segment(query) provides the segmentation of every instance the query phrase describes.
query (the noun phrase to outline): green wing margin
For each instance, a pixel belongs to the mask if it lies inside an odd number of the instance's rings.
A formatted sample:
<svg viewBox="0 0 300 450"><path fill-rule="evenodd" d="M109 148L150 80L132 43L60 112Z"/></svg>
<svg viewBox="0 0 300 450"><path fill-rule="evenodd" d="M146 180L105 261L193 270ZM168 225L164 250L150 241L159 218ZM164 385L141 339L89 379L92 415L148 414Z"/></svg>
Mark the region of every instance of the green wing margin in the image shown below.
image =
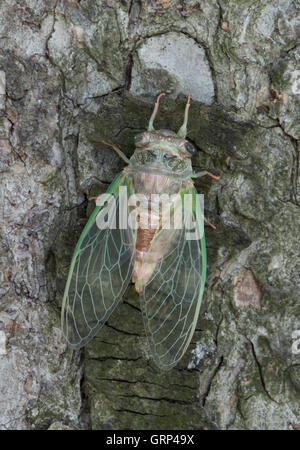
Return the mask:
<svg viewBox="0 0 300 450"><path fill-rule="evenodd" d="M150 251L156 252L162 248L166 249L159 260L149 280L145 285L141 295L141 302L145 327L153 359L161 369L168 370L175 366L184 354L193 336L200 310L206 276L206 253L203 220L203 215L195 188L191 186L182 190L179 197L183 198L184 194L191 194L192 201L190 209L186 211L195 224L198 234L198 240L186 240L186 234L187 230L186 225L181 229L163 229L157 233L152 242ZM174 209L182 207L174 204Z"/></svg>
<svg viewBox="0 0 300 450"><path fill-rule="evenodd" d="M101 230L97 224L97 218L104 207L107 196L100 197L100 202L93 212L81 235L74 252L64 293L61 319L63 332L68 343L71 348L77 349L83 346L99 331L121 299L131 279L135 257L135 236L131 228L120 229L118 225L119 219L119 186L127 186L127 199L133 192L133 182L131 177L123 172L114 180L108 189L106 194L112 194L115 199L115 225Z"/></svg>

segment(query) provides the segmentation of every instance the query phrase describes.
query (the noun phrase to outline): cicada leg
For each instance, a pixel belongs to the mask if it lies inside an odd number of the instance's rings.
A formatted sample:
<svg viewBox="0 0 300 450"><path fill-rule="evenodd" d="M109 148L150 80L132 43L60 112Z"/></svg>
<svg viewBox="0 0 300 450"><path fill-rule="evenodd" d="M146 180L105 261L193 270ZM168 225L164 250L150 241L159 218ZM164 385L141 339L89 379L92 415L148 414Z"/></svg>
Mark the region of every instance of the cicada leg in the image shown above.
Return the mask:
<svg viewBox="0 0 300 450"><path fill-rule="evenodd" d="M91 197L87 200L91 201L96 200L96 202L99 201L102 195L101 193L100 195Z"/></svg>
<svg viewBox="0 0 300 450"><path fill-rule="evenodd" d="M216 227L209 221L208 220L208 219L204 217L204 222L214 230L216 230Z"/></svg>
<svg viewBox="0 0 300 450"><path fill-rule="evenodd" d="M101 142L106 145L114 149L119 156L128 164L130 164L130 161L126 156L116 145L105 142L107 141L102 140Z"/></svg>
<svg viewBox="0 0 300 450"><path fill-rule="evenodd" d="M196 178L204 176L206 176L206 175L216 180L219 180L220 178L221 177L217 176L206 170L204 171L202 171L197 173L193 173L190 177L191 178Z"/></svg>

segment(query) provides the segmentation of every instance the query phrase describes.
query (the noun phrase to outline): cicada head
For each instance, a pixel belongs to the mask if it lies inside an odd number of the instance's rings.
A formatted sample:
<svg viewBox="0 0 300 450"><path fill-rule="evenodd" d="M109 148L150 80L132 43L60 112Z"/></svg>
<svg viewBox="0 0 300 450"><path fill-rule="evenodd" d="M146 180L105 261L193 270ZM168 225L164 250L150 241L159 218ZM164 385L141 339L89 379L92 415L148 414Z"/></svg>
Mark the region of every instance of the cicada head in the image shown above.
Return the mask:
<svg viewBox="0 0 300 450"><path fill-rule="evenodd" d="M186 104L183 124L177 133L167 129L155 130L153 126L153 123L158 110L160 98L166 94L160 94L157 99L148 126L148 130L135 136L134 140L136 146L135 159L143 159L144 163L150 162L150 155L147 155L146 151L150 151L152 155L155 155L156 165L166 162L167 167L169 165L168 161L173 160L172 167L177 167L179 172L179 168L186 170L190 169L191 165L190 161L192 156L196 151L195 147L185 139L187 131L188 112L190 105L190 93L188 96L187 104ZM177 159L178 164L175 163Z"/></svg>

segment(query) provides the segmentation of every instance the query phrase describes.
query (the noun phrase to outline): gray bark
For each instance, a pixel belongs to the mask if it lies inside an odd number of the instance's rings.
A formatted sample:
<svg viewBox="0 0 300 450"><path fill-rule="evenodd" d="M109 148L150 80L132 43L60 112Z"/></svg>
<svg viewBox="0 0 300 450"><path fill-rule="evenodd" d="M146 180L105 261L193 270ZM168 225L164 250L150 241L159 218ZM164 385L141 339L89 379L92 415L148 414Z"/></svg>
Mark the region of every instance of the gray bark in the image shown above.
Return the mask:
<svg viewBox="0 0 300 450"><path fill-rule="evenodd" d="M294 0L199 0L121 0L0 0L0 231L1 235L0 322L0 429L63 429L82 428L105 429L300 429L300 360L297 337L300 327L299 291L300 287L299 95L300 91L299 50L296 31L299 8ZM163 373L154 367L149 357L137 295L130 286L122 303L99 334L83 351L73 352L66 347L60 329L60 307L69 264L76 242L93 207L88 198L104 191L125 164L101 143L102 139L117 144L129 157L133 152L133 136L144 129L149 119L155 95L164 91L169 95L162 99L156 126L176 131L180 127L187 92L192 92L188 138L200 149L193 161L194 168L205 168L222 176L219 182L202 179L196 183L198 191L204 193L206 215L218 230L206 229L208 256L208 279L198 325L191 345L181 363L169 373Z"/></svg>

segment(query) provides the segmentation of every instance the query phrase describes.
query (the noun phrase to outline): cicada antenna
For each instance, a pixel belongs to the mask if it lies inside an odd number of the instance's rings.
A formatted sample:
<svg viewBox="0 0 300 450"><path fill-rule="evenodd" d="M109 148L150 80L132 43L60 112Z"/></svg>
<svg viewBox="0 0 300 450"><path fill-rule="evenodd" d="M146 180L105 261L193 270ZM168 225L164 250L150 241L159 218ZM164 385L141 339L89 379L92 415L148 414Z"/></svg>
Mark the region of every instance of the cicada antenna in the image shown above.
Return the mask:
<svg viewBox="0 0 300 450"><path fill-rule="evenodd" d="M161 97L166 95L165 93L161 93L157 98L150 120L149 119L148 131L153 131L154 129L153 123L157 113L159 106L159 101Z"/></svg>
<svg viewBox="0 0 300 450"><path fill-rule="evenodd" d="M179 130L177 134L179 136L183 138L185 138L187 133L188 111L189 113L191 95L189 92L187 102L185 107L184 120L183 124Z"/></svg>

